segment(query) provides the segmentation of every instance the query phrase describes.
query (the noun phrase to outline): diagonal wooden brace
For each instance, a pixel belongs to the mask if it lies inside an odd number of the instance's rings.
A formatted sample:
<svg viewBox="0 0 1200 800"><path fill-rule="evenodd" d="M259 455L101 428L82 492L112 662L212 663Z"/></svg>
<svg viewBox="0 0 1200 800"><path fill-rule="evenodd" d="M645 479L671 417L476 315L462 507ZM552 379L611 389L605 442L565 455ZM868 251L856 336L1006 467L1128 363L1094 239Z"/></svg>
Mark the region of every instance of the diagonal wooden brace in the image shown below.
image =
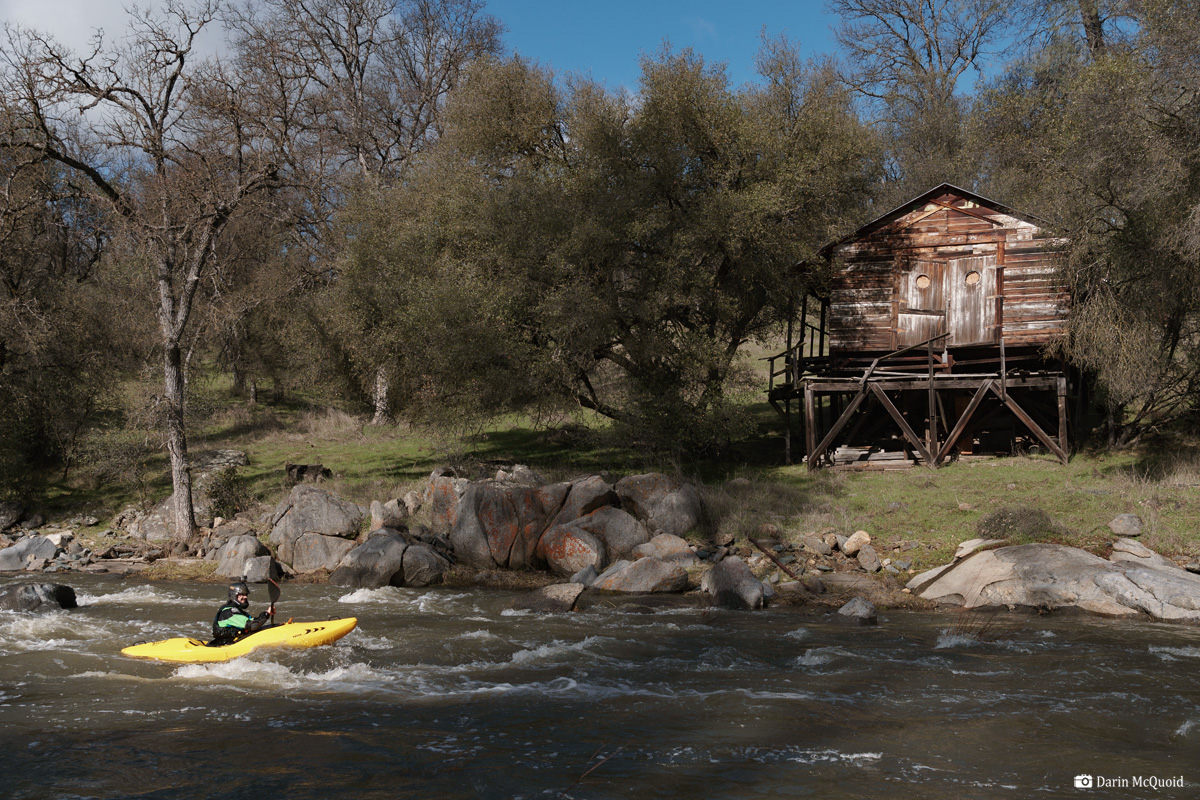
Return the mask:
<svg viewBox="0 0 1200 800"><path fill-rule="evenodd" d="M1058 457L1063 464L1068 463L1068 455L1033 419L1007 392L1003 392L992 382L991 389L1022 423L1045 445Z"/></svg>
<svg viewBox="0 0 1200 800"><path fill-rule="evenodd" d="M934 467L934 462L925 444L915 433L883 390L879 384L870 384L870 390L900 428L902 433L923 459L927 467Z"/></svg>
<svg viewBox="0 0 1200 800"><path fill-rule="evenodd" d="M986 380L975 393L964 412L938 451L935 462L940 465L945 459L963 433L982 400L990 388L994 386L994 381Z"/></svg>
<svg viewBox="0 0 1200 800"><path fill-rule="evenodd" d="M817 462L823 455L836 436L845 426L853 414L867 396L867 392L863 390L856 394L830 430L814 450L810 451L808 459L808 470L813 470L817 468Z"/></svg>

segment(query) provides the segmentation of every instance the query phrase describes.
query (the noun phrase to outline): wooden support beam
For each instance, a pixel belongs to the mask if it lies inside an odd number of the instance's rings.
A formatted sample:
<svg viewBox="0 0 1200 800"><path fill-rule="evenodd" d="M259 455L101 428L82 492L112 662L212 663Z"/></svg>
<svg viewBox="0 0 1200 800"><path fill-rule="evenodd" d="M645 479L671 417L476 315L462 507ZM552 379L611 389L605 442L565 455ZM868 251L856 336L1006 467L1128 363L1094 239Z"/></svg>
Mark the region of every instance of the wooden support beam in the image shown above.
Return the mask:
<svg viewBox="0 0 1200 800"><path fill-rule="evenodd" d="M1061 449L1065 452L1069 452L1067 410L1067 378L1064 376L1058 379L1058 439Z"/></svg>
<svg viewBox="0 0 1200 800"><path fill-rule="evenodd" d="M804 424L806 452L808 456L809 469L813 469L812 460L816 445L816 430L815 397L811 382L806 380L804 390Z"/></svg>
<svg viewBox="0 0 1200 800"><path fill-rule="evenodd" d="M935 464L941 464L954 446L963 433L988 390L993 387L995 381L987 380L978 388L964 412L939 449L935 460Z"/></svg>
<svg viewBox="0 0 1200 800"><path fill-rule="evenodd" d="M973 375L936 375L934 381L938 390L959 389L976 390L982 381L996 378L996 372ZM853 377L844 378L811 378L812 387L817 393L838 392L854 392L860 388L861 378ZM1028 375L1024 377L1011 376L1006 379L1006 389L1021 388L1055 391L1057 387L1057 376ZM928 389L928 378L918 373L909 378L876 377L873 381L883 386L886 391L917 390L924 391Z"/></svg>
<svg viewBox="0 0 1200 800"><path fill-rule="evenodd" d="M873 383L868 387L883 407L898 425L903 435L925 461L926 466L933 467L933 459L923 443L906 421L878 383Z"/></svg>
<svg viewBox="0 0 1200 800"><path fill-rule="evenodd" d="M867 396L866 389L857 393L820 443L809 453L808 466L810 470L816 469L816 461L822 457L836 436L845 426L853 414Z"/></svg>
<svg viewBox="0 0 1200 800"><path fill-rule="evenodd" d="M990 388L1023 424L1044 444L1058 457L1063 464L1067 464L1068 458L1067 454L1033 419L1011 396L1003 392L993 384Z"/></svg>
<svg viewBox="0 0 1200 800"><path fill-rule="evenodd" d="M938 430L937 397L934 380L934 358L932 346L932 340L928 344L928 376L929 380L928 401L928 423L926 449L930 453L936 453L938 449Z"/></svg>

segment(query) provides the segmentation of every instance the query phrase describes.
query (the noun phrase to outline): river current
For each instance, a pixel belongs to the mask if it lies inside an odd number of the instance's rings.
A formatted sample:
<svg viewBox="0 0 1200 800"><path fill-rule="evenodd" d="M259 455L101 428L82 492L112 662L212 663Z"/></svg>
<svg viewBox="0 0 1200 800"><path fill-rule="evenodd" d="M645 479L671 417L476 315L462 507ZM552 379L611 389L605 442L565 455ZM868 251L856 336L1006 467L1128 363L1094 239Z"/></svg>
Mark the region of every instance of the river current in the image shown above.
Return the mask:
<svg viewBox="0 0 1200 800"><path fill-rule="evenodd" d="M744 612L600 602L572 615L538 615L507 610L516 594L489 590L409 589L347 590L329 586L284 584L277 617L302 621L356 616L360 626L336 645L302 651L269 651L217 665L171 665L123 658L122 646L181 635L203 637L224 593L222 586L100 576L58 577L76 589L81 608L49 613L0 612L0 798L355 798L861 798L1200 797L1200 628L1075 616L977 616L883 611L878 627L846 627L826 615L786 608ZM254 586L251 610L265 609L266 592Z"/></svg>

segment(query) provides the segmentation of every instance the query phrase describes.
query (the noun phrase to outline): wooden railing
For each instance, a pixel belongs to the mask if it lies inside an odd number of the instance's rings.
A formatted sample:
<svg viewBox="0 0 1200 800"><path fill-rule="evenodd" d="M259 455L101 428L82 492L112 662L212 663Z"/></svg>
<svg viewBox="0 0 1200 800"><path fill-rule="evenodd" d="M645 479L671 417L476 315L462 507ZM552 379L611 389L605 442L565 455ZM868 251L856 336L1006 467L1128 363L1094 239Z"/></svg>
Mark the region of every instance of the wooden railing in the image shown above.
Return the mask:
<svg viewBox="0 0 1200 800"><path fill-rule="evenodd" d="M801 338L794 346L782 352L762 359L769 362L768 376L768 396L772 395L777 389L794 387L798 384L808 365L820 362L827 358L826 348L827 337L824 329L806 321L801 324Z"/></svg>

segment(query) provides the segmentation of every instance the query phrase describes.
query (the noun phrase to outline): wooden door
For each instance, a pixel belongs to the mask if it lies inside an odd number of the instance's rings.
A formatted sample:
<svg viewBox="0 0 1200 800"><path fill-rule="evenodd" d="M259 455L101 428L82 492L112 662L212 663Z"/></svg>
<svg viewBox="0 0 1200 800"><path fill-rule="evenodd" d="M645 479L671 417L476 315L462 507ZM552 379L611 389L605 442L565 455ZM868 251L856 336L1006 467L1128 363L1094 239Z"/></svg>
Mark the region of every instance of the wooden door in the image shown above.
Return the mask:
<svg viewBox="0 0 1200 800"><path fill-rule="evenodd" d="M918 260L913 262L908 270L900 273L900 301L897 317L897 347L919 344L945 332L946 318L946 300L945 283L947 270L945 261Z"/></svg>
<svg viewBox="0 0 1200 800"><path fill-rule="evenodd" d="M948 344L952 346L963 346L993 343L997 342L995 326L996 292L996 255L987 255L961 258L949 260L946 275L946 289L949 337Z"/></svg>

